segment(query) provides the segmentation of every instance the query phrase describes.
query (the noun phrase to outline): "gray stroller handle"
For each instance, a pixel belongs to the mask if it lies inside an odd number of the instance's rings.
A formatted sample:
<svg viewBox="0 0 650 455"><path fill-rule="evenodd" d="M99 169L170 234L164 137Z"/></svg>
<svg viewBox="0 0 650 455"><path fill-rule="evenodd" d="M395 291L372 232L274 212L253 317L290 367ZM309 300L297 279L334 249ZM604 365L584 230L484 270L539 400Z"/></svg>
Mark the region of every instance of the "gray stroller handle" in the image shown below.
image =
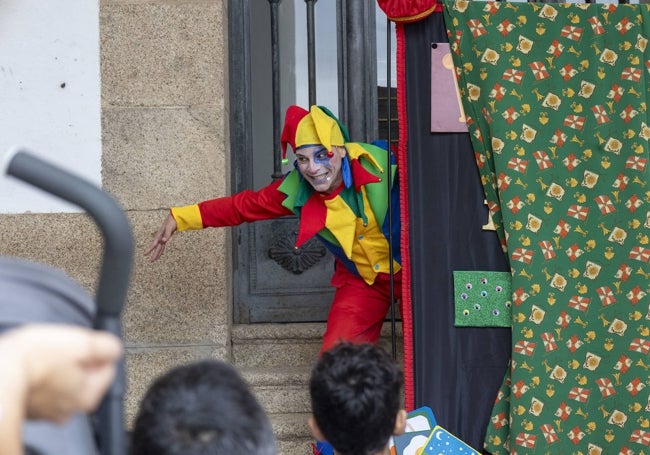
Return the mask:
<svg viewBox="0 0 650 455"><path fill-rule="evenodd" d="M132 267L134 247L132 231L122 209L110 195L93 184L67 171L47 162L24 150L19 150L9 158L6 173L54 195L79 206L89 213L101 231L104 239L104 250L96 298L97 312L94 328L110 331L122 339L120 315L127 295ZM96 431L101 455L124 455L126 446L123 417L123 398L125 390L125 374L123 358L118 367L116 379L104 398L96 416L102 431Z"/></svg>
<svg viewBox="0 0 650 455"><path fill-rule="evenodd" d="M102 232L105 241L102 265L96 298L98 319L102 316L120 316L128 288L132 265L134 245L131 229L122 209L111 196L93 184L67 171L48 163L26 151L20 150L10 159L6 173L13 176L83 208L91 215Z"/></svg>

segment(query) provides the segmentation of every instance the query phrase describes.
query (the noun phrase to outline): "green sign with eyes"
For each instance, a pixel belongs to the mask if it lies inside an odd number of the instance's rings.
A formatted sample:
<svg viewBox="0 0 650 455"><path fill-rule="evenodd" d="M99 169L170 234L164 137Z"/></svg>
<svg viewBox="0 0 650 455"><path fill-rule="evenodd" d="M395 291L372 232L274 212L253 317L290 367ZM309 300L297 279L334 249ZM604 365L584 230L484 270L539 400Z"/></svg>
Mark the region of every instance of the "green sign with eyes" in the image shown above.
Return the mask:
<svg viewBox="0 0 650 455"><path fill-rule="evenodd" d="M453 271L454 285L455 326L460 327L511 327L511 308L512 304L511 277L510 272L480 271Z"/></svg>

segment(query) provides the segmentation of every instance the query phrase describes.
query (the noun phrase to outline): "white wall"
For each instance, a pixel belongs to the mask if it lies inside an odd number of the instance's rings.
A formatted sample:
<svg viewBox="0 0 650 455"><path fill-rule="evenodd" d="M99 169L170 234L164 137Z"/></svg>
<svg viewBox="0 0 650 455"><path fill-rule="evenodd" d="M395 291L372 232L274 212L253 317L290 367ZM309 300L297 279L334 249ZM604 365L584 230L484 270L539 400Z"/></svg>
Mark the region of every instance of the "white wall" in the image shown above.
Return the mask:
<svg viewBox="0 0 650 455"><path fill-rule="evenodd" d="M15 147L25 147L47 160L89 180L97 185L101 184L100 70L99 63L99 0L0 0L0 159L4 158L7 151ZM0 179L0 213L51 212L73 212L79 209L11 177L1 174Z"/></svg>

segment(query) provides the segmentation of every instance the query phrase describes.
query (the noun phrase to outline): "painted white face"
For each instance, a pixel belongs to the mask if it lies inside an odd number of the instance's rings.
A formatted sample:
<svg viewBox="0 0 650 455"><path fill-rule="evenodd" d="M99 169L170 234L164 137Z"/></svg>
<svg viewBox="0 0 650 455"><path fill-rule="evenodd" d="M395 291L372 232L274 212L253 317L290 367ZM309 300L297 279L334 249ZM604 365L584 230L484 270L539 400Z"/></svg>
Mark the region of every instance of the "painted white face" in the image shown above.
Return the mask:
<svg viewBox="0 0 650 455"><path fill-rule="evenodd" d="M298 169L302 175L312 186L317 192L329 194L336 190L343 182L342 169L342 161L346 154L346 148L333 145L331 156L328 156L328 152L326 148L321 145L314 145L300 148L295 152Z"/></svg>

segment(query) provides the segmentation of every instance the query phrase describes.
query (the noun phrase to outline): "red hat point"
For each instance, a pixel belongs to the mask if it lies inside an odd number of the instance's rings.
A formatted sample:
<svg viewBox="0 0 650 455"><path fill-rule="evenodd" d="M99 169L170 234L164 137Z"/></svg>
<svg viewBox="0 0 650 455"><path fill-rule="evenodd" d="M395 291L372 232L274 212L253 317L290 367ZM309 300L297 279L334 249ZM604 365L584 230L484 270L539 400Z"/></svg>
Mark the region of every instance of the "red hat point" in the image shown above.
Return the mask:
<svg viewBox="0 0 650 455"><path fill-rule="evenodd" d="M310 112L299 106L295 105L290 105L286 112L284 127L281 136L282 156L282 160L285 165L287 162L286 155L287 145L290 145L295 152L296 148L295 139L298 126L300 122Z"/></svg>

